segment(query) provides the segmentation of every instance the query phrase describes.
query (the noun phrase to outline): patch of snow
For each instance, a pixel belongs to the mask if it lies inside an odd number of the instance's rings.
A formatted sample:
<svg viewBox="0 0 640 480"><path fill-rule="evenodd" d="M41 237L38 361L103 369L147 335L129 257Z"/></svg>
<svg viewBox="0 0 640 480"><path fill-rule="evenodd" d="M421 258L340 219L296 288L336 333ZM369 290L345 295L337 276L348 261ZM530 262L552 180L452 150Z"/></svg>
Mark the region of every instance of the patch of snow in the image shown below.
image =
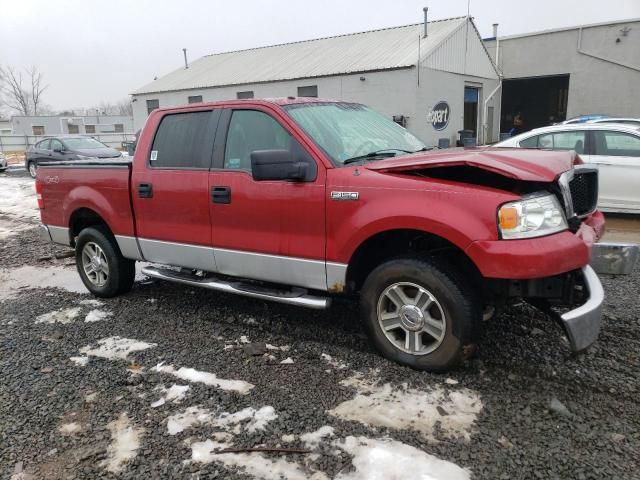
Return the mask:
<svg viewBox="0 0 640 480"><path fill-rule="evenodd" d="M190 387L187 385L178 385L174 384L168 389L164 388L164 386L159 387L162 392L161 398L149 405L153 408L155 408L165 404L166 402L179 403L183 400L186 394Z"/></svg>
<svg viewBox="0 0 640 480"><path fill-rule="evenodd" d="M416 448L388 438L376 439L349 436L342 441L337 441L333 444L353 456L352 463L355 470L347 473L341 472L336 476L336 480L402 480L409 478L420 480L469 480L470 472L449 461L445 461Z"/></svg>
<svg viewBox="0 0 640 480"><path fill-rule="evenodd" d="M445 381L446 384L451 385L456 385L460 382L459 381L451 378L447 378Z"/></svg>
<svg viewBox="0 0 640 480"><path fill-rule="evenodd" d="M133 352L145 350L157 346L155 343L149 343L133 339L124 338L117 336L104 338L97 341L98 347L85 346L78 351L87 356L94 356L112 360L117 359L126 360L128 355Z"/></svg>
<svg viewBox="0 0 640 480"><path fill-rule="evenodd" d="M300 436L300 439L310 448L317 446L321 442L323 438L328 437L334 437L334 431L333 427L329 426L324 426L319 429L313 432L306 433Z"/></svg>
<svg viewBox="0 0 640 480"><path fill-rule="evenodd" d="M281 361L280 364L293 364L294 362L292 358L290 357L289 357L284 360Z"/></svg>
<svg viewBox="0 0 640 480"><path fill-rule="evenodd" d="M187 407L185 411L168 417L167 422L167 428L169 435L175 435L196 424L205 424L209 423L213 417L213 415L210 410L202 408L198 406Z"/></svg>
<svg viewBox="0 0 640 480"><path fill-rule="evenodd" d="M40 219L40 212L38 208L34 181L29 178L21 178L2 176L0 179L0 239L4 239L14 234L31 228L37 224Z"/></svg>
<svg viewBox="0 0 640 480"><path fill-rule="evenodd" d="M84 398L85 402L90 403L94 402L97 398L98 394L97 392L92 392L94 393L87 394Z"/></svg>
<svg viewBox="0 0 640 480"><path fill-rule="evenodd" d="M86 356L78 356L76 357L70 357L70 360L78 366L79 366L83 367L87 365L90 359Z"/></svg>
<svg viewBox="0 0 640 480"><path fill-rule="evenodd" d="M125 463L135 457L140 446L140 440L143 430L135 428L130 422L126 412L123 412L117 420L110 422L107 426L111 433L112 441L108 449L107 458L100 463L108 471L114 473L120 472L123 468Z"/></svg>
<svg viewBox="0 0 640 480"><path fill-rule="evenodd" d="M251 407L246 408L237 412L233 413L224 412L218 415L214 415L210 410L202 408L198 406L192 406L177 414L170 416L167 420L167 430L170 435L175 435L196 424L205 424L213 426L223 430L237 434L241 433L243 430L252 433L264 429L267 423L278 417L272 406L265 406L257 410Z"/></svg>
<svg viewBox="0 0 640 480"><path fill-rule="evenodd" d="M101 321L113 315L111 312L97 309L94 309L89 312L86 316L84 321L87 323Z"/></svg>
<svg viewBox="0 0 640 480"><path fill-rule="evenodd" d="M182 367L177 370L171 365L163 365L162 363L153 368L154 371L170 374L178 378L192 382L197 382L212 386L229 391L235 391L241 394L247 394L250 390L254 388L253 384L240 380L231 380L219 378L214 374L189 368Z"/></svg>
<svg viewBox="0 0 640 480"><path fill-rule="evenodd" d="M339 370L348 368L348 364L344 362L336 360L331 356L327 354L323 353L322 352L321 357L321 358L333 367Z"/></svg>
<svg viewBox="0 0 640 480"><path fill-rule="evenodd" d="M30 288L40 288L53 287L76 293L88 293L88 291L82 282L76 269L57 266L53 267L37 267L25 265L18 268L10 269L0 269L0 300L10 299L15 298L21 289Z"/></svg>
<svg viewBox="0 0 640 480"><path fill-rule="evenodd" d="M441 387L425 390L410 389L405 385L393 387L389 384L379 385L374 382L368 382L357 375L342 382L343 385L355 386L358 392L353 399L343 402L328 413L341 419L360 422L365 425L386 427L394 429L410 429L420 432L424 438L436 441L433 432L436 423L440 423L440 429L450 438L461 437L469 441L475 419L482 408L481 399L477 393L467 389L446 391Z"/></svg>
<svg viewBox="0 0 640 480"><path fill-rule="evenodd" d="M244 336L244 335L240 337L239 342L245 344L251 343L247 336Z"/></svg>
<svg viewBox="0 0 640 480"><path fill-rule="evenodd" d="M281 440L286 443L290 443L294 441L295 441L295 435L291 434L285 434L287 435L282 435Z"/></svg>
<svg viewBox="0 0 640 480"><path fill-rule="evenodd" d="M74 434L82 430L82 429L81 425L76 422L72 422L70 423L66 423L61 425L59 428L60 433L64 434L65 435L69 435Z"/></svg>
<svg viewBox="0 0 640 480"><path fill-rule="evenodd" d="M79 314L82 308L78 307L74 307L70 308L63 308L41 315L37 317L35 322L36 324L43 323L53 324L55 323L68 324L72 322Z"/></svg>
<svg viewBox="0 0 640 480"><path fill-rule="evenodd" d="M202 463L219 462L228 467L233 467L241 469L247 475L265 480L327 480L325 473L317 472L310 475L298 464L282 458L272 459L258 453L214 453L218 450L228 448L229 444L209 440L202 442L195 442L191 445L192 451L192 461Z"/></svg>
<svg viewBox="0 0 640 480"><path fill-rule="evenodd" d="M276 346L267 343L266 346L267 350L277 350L281 351L286 352L290 350L290 346L288 345L280 346Z"/></svg>

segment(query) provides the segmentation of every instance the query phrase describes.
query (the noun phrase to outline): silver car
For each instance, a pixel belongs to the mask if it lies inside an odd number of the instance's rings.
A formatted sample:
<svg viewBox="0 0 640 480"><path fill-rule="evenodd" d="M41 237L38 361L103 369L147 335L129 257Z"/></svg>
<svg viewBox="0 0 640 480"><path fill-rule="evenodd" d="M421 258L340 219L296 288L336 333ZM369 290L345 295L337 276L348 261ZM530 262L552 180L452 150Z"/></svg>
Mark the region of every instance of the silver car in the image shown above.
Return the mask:
<svg viewBox="0 0 640 480"><path fill-rule="evenodd" d="M7 161L3 153L1 151L0 153L0 172L4 172L7 169L8 165Z"/></svg>

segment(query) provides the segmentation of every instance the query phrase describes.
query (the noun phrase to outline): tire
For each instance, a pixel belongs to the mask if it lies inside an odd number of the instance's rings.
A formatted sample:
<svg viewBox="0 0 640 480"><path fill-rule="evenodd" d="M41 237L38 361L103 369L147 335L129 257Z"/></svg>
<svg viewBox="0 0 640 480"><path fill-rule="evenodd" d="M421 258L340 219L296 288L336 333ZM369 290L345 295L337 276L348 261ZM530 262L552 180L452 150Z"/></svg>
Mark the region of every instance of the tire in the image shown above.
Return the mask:
<svg viewBox="0 0 640 480"><path fill-rule="evenodd" d="M78 236L76 243L76 267L83 282L87 289L96 296L106 298L113 297L129 291L132 287L135 275L135 261L123 257L113 236L106 227L96 226L83 229Z"/></svg>
<svg viewBox="0 0 640 480"><path fill-rule="evenodd" d="M481 303L475 292L458 274L454 268L433 258L422 259L412 258L403 258L389 261L380 265L368 276L363 286L360 297L363 320L368 336L378 351L387 359L416 369L438 372L448 371L458 366L465 357L465 352L474 349L464 347L474 342L478 326L481 321Z"/></svg>
<svg viewBox="0 0 640 480"><path fill-rule="evenodd" d="M37 174L37 165L35 164L36 163L32 161L28 163L28 171L31 177L35 179Z"/></svg>

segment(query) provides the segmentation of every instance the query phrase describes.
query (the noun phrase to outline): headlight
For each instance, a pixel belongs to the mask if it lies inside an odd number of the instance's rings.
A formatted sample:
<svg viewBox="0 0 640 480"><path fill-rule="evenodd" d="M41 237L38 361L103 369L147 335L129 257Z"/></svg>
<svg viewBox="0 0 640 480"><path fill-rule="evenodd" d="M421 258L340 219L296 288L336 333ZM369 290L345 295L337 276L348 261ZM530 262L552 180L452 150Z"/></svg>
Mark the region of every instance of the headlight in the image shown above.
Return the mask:
<svg viewBox="0 0 640 480"><path fill-rule="evenodd" d="M498 226L503 239L519 239L543 236L562 231L568 228L567 222L562 208L556 196L545 192L540 192L529 196L519 201L507 203L500 207L498 213Z"/></svg>

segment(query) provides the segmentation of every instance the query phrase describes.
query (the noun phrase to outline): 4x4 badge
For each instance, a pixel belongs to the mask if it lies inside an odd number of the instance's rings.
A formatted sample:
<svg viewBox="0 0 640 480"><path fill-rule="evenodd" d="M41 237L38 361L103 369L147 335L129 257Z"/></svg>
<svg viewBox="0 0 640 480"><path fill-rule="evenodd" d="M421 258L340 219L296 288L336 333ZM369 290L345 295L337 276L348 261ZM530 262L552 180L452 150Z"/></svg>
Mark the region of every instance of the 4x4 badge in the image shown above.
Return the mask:
<svg viewBox="0 0 640 480"><path fill-rule="evenodd" d="M334 200L349 200L354 201L359 199L359 192L348 192L332 191L330 195L331 199Z"/></svg>

